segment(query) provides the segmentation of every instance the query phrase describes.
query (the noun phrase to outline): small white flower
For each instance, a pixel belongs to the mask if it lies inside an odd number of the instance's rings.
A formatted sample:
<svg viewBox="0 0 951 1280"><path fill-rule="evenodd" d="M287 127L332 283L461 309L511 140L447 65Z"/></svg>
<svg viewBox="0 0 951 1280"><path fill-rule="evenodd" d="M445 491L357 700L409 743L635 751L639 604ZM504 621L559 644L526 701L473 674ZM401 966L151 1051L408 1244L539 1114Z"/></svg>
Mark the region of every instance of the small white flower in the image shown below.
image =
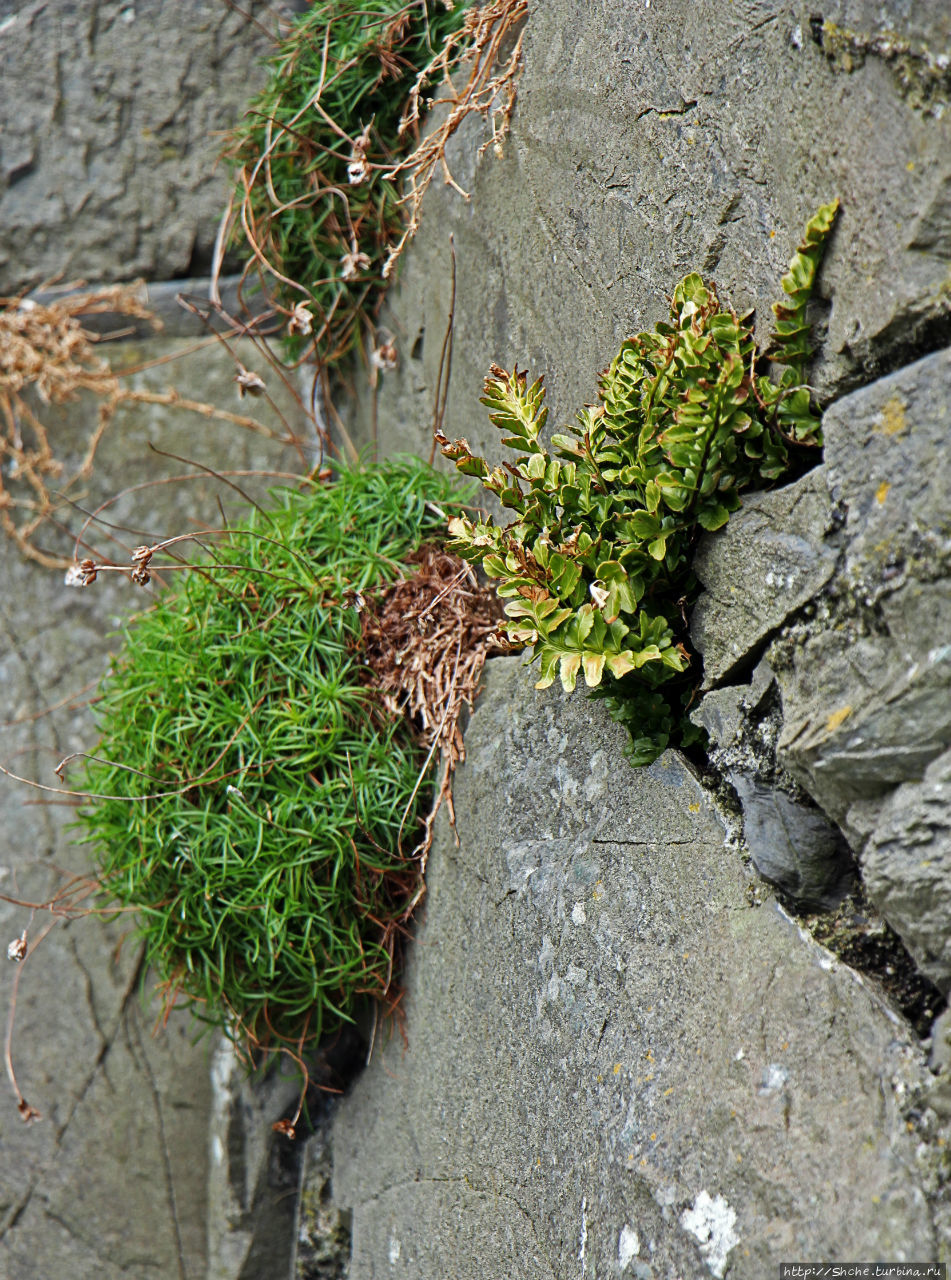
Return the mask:
<svg viewBox="0 0 951 1280"><path fill-rule="evenodd" d="M589 587L589 592L595 604L599 608L603 608L608 601L609 591L597 582L593 582Z"/></svg>
<svg viewBox="0 0 951 1280"><path fill-rule="evenodd" d="M9 943L7 950L8 959L17 962L22 961L26 955L27 951L27 931L24 929L20 936Z"/></svg>

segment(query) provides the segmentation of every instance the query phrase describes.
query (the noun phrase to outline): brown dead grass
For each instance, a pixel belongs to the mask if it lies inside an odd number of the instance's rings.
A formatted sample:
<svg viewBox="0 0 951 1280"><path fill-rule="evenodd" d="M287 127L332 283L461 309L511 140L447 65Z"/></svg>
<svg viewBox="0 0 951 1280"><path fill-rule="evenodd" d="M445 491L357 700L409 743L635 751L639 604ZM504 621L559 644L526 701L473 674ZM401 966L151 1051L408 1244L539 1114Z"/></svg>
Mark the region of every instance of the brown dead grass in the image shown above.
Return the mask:
<svg viewBox="0 0 951 1280"><path fill-rule="evenodd" d="M471 567L454 555L437 546L427 545L409 557L416 571L385 588L373 602L367 602L362 614L362 635L368 682L378 690L385 706L393 713L406 715L416 727L424 750L440 753L442 772L427 827L421 861L421 876L424 871L435 815L444 799L454 825L451 789L452 771L466 757L460 721L466 709L472 709L487 656L500 648L497 631L502 612L493 590L479 583Z"/></svg>
<svg viewBox="0 0 951 1280"><path fill-rule="evenodd" d="M490 148L499 156L509 130L520 72L524 25L528 11L528 0L492 0L467 12L462 28L452 36L415 81L400 128L400 135L419 132L422 112L435 108L447 108L433 117L416 148L390 171L388 177L405 179L405 191L400 203L406 210L406 226L399 240L390 248L383 272L384 279L389 278L403 250L417 232L422 201L437 171L442 171L443 179L468 201L469 196L453 178L446 156L446 145L468 116L481 115L490 124L491 136L477 150L480 157ZM433 97L427 87L439 80L438 96Z"/></svg>
<svg viewBox="0 0 951 1280"><path fill-rule="evenodd" d="M38 533L65 503L74 500L92 473L97 450L120 405L128 403L160 405L220 420L275 439L283 437L254 418L181 396L172 385L164 391L131 388L121 381L136 370L114 371L96 347L104 340L82 324L96 314L145 322L157 330L163 326L142 302L144 283L139 281L82 292L65 292L79 285L63 286L64 296L40 301L24 296L0 298L0 528L28 559L47 568L67 568L72 561L42 549L35 540ZM62 446L44 419L44 409L77 402L88 393L98 402L92 415L85 405L76 412L92 420L81 440L82 456L69 465ZM126 327L108 335L110 340L129 332ZM285 443L296 443L289 433Z"/></svg>

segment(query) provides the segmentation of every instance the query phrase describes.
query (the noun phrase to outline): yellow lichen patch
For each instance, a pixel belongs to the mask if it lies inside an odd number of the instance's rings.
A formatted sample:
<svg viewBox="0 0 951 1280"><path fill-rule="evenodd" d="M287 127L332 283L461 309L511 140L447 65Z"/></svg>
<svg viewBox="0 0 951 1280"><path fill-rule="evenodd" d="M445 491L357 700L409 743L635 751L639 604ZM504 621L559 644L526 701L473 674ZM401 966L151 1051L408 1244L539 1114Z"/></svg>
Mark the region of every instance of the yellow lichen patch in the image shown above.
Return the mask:
<svg viewBox="0 0 951 1280"><path fill-rule="evenodd" d="M828 717L826 726L828 731L831 732L838 728L852 712L851 705L846 705L831 713Z"/></svg>
<svg viewBox="0 0 951 1280"><path fill-rule="evenodd" d="M696 813L700 811L701 806L699 802L695 802L688 805L688 810L692 813Z"/></svg>
<svg viewBox="0 0 951 1280"><path fill-rule="evenodd" d="M877 490L876 491L876 500L880 505L884 504L891 486L888 481L882 481Z"/></svg>
<svg viewBox="0 0 951 1280"><path fill-rule="evenodd" d="M905 412L905 405L902 399L896 394L889 398L882 408L875 430L890 437L904 432L907 428L907 424Z"/></svg>

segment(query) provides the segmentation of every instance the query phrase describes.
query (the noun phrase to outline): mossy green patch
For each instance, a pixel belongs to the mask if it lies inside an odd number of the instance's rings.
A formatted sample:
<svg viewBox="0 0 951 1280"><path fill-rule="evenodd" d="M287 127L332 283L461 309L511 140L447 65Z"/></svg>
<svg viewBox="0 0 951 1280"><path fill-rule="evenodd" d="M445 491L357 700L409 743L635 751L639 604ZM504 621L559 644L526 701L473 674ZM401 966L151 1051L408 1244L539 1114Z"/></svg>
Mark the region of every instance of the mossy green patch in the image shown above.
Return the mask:
<svg viewBox="0 0 951 1280"><path fill-rule="evenodd" d="M185 575L183 585L127 627L96 707L102 738L84 780L92 798L81 814L87 841L95 845L102 890L112 902L134 908L149 960L171 998L183 994L201 1017L256 1046L305 1044L349 1017L356 996L386 997L399 933L420 875L417 860L420 752L407 722L385 711L360 669L360 599L400 574L406 555L442 530L457 493L451 481L412 459L339 471L331 483L275 492L276 506L215 543L213 558Z"/></svg>

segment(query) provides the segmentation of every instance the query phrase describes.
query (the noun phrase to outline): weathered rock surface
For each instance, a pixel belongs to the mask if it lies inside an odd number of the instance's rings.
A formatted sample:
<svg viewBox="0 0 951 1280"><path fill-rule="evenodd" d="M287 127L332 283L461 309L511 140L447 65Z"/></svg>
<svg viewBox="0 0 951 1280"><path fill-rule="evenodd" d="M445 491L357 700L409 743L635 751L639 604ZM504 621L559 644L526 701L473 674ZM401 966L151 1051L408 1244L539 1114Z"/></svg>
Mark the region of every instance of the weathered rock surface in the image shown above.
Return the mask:
<svg viewBox="0 0 951 1280"><path fill-rule="evenodd" d="M815 625L785 651L786 662L777 663L786 717L779 754L827 812L845 822L852 802L878 796L901 782L919 779L929 763L951 744L951 648L943 642L951 627L951 469L947 461L947 441L951 418L951 353L951 349L928 357L836 403L824 417L827 480L832 496L845 509L844 562L831 590L839 598L831 625Z"/></svg>
<svg viewBox="0 0 951 1280"><path fill-rule="evenodd" d="M803 935L771 902L751 906L745 878L707 795L680 756L670 752L648 770L632 771L621 758L622 732L588 701L536 693L517 659L494 660L467 735L468 757L455 782L460 847L445 828L431 856L425 916L410 962L406 1003L408 1046L394 1033L338 1112L334 1128L334 1197L354 1214L350 1280L473 1278L500 1275L557 1280L568 1274L761 1278L784 1257L933 1257L938 1247L904 1109L925 1078L922 1053L900 1023L856 976Z"/></svg>
<svg viewBox="0 0 951 1280"><path fill-rule="evenodd" d="M264 1280L270 1276L289 1279L296 1232L297 1199L304 1147L273 1131L273 1123L294 1111L300 1092L296 1079L276 1071L252 1084L232 1045L222 1038L215 1047L211 1072L213 1103L210 1130L207 1280Z"/></svg>
<svg viewBox="0 0 951 1280"><path fill-rule="evenodd" d="M0 994L4 1019L18 978L12 1053L20 1088L44 1119L29 1128L22 1123L9 1087L0 1098L0 1274L7 1280L37 1280L58 1276L89 1280L152 1276L178 1280L205 1280L208 1218L209 1039L194 1043L196 1024L179 1012L153 1037L161 1005L142 1001L141 955L125 919L84 919L55 928L20 969L4 958ZM27 564L8 544L0 561L0 762L16 772L56 787L55 764L70 752L90 749L96 741L87 700L107 663L116 624L152 597L104 576L84 591L64 588L62 573ZM97 468L80 499L89 510L120 489L190 470L184 463L150 453L148 442L172 453L240 471L256 467L300 469L298 456L269 439L171 407L137 405L120 411L100 446ZM4 835L0 892L43 902L63 884L63 873L89 874L90 855L66 828L70 808L36 805L37 793L0 778L0 826ZM135 537L95 524L87 542L119 557L140 540L138 531L163 536L222 519L216 497L233 516L246 505L231 489L198 471L194 481L140 488L103 514L113 525L131 524ZM157 339L108 349L126 367L178 356L135 375L139 385L160 392L173 383L183 396L238 410L231 360L218 347L182 354L194 341ZM48 417L57 453L75 460L96 417L96 403L83 399ZM49 919L0 902L0 946L28 930L28 943L37 942ZM72 554L72 539L51 526L39 539L48 551ZM253 408L267 428L283 434L281 421L260 401ZM60 514L75 532L84 518L67 508ZM279 400L284 415L293 416L295 404L289 395Z"/></svg>
<svg viewBox="0 0 951 1280"><path fill-rule="evenodd" d="M951 474L947 459L948 430L951 425L951 350L942 350L835 402L824 415L825 461L806 478L812 487L824 486L838 522L820 521L817 533L827 537L803 563L823 562L823 580L795 600L801 611L793 624L770 632L759 622L762 611L747 605L784 566L777 538L787 526L782 517L764 536L747 509L730 524L725 537L706 540L699 569L709 589L694 614L701 644L713 640L714 661L723 648L750 663L771 634L775 640L768 651L782 697L782 725L776 743L778 761L847 834L859 858L867 891L881 914L896 929L924 972L946 991L951 985L951 958L948 953L947 857L931 811L943 784L925 771L951 747L951 648L944 642L951 626ZM710 693L698 713L723 748L749 728L749 715L724 719L721 703L742 700L743 689ZM747 835L755 861L769 877L788 888L798 865L807 884L808 849L793 858L785 880L754 849L756 823L749 821ZM743 782L727 758L725 768L748 809ZM738 580L746 586L737 607L730 590ZM781 832L770 843L784 865ZM756 556L756 574L747 577L747 566ZM767 497L778 506L786 490Z"/></svg>
<svg viewBox="0 0 951 1280"><path fill-rule="evenodd" d="M702 548L697 567L707 592L692 618L710 692L701 707L720 720L720 750L743 747L773 673L746 706L747 681L767 645L783 699L768 752L730 762L744 800L747 842L765 873L807 901L833 903L855 869L836 827L868 858L868 888L923 965L944 954L943 896L927 911L920 896L933 881L902 841L902 822L920 812L921 858L944 859L943 829L928 821L922 773L947 747L943 641L947 626L947 348L951 335L947 259L951 222L951 113L946 108L949 17L942 7L843 0L816 12L798 3L587 5L562 0L531 13L516 114L504 157L476 160L479 127L466 126L449 149L453 173L473 199L434 189L385 316L402 364L354 409L354 435L426 455L450 297L449 232L454 236L456 280L453 374L443 427L494 458L502 451L477 399L490 360L546 374L554 427L595 395L595 378L626 335L666 317L666 298L686 270L702 270L737 309L755 305L765 338L779 279L806 216L836 193L843 207L812 305L820 351L811 376L828 411L826 464L789 487L747 497L743 512ZM409 972L406 1051L395 1036L340 1110L334 1133L335 1203L354 1212L351 1278L523 1275L762 1276L790 1256L945 1257L951 1240L936 1129L908 1130L911 1115L951 1114L947 1081L922 1113L929 1077L915 1041L865 984L800 933L769 900L757 908L706 795L676 755L643 774L623 772L619 733L582 699L541 701L512 664L496 663L467 738L469 756L455 791L462 847L444 838L430 861L430 896ZM885 813L881 850L866 841ZM890 889L875 860L903 877Z"/></svg>
<svg viewBox="0 0 951 1280"><path fill-rule="evenodd" d="M255 87L265 82L260 60L272 47L265 30L274 27L275 7L253 0L238 7L207 0L186 5L136 4L122 0L16 3L4 0L0 12L0 295L58 277L104 280L179 277L207 270L228 188L227 170L218 160L221 133L239 120Z"/></svg>
<svg viewBox="0 0 951 1280"><path fill-rule="evenodd" d="M884 915L895 923L920 967L944 992L951 990L951 840L951 752L947 752L929 766L919 783L906 783L896 789L883 806L862 856L862 871L868 890Z"/></svg>
<svg viewBox="0 0 951 1280"><path fill-rule="evenodd" d="M472 197L468 205L448 188L431 189L415 248L404 260L386 319L400 349L401 370L384 376L378 403L382 446L430 452L428 429L450 296L449 232L454 234L457 265L455 348L445 431L496 451L496 437L478 400L490 360L546 374L554 430L595 394L595 377L627 335L667 317L667 300L680 276L701 270L738 309L754 306L765 338L779 281L806 218L834 194L843 201L840 219L819 283L814 313L828 325L814 377L825 400L949 341L951 300L941 242L913 229L922 210L936 229L951 220L946 181L951 170L951 111L923 110L905 92L894 61L873 50L847 70L829 57L808 5L775 0L635 6L560 0L534 8L525 33L525 59L513 129L503 157L475 155L484 136L475 120L463 127L449 150L453 174ZM949 50L944 6L896 4L831 5L821 12L848 29L903 32L935 58ZM368 432L371 414L368 397L362 419Z"/></svg>
<svg viewBox="0 0 951 1280"><path fill-rule="evenodd" d="M833 908L853 889L856 873L854 858L840 831L815 805L776 760L776 742L782 727L782 714L774 674L765 660L755 668L749 685L731 685L707 693L690 717L708 732L708 760L729 782L741 807L743 840L758 872L805 908Z"/></svg>
<svg viewBox="0 0 951 1280"><path fill-rule="evenodd" d="M782 624L823 588L835 569L836 553L823 537L832 529L832 506L823 474L813 471L796 482L773 491L745 495L742 509L733 516L717 538L707 538L701 545L695 560L696 573L707 590L695 607L691 621L691 635L703 658L705 688L729 679ZM732 568L728 578L721 570L726 559Z"/></svg>

